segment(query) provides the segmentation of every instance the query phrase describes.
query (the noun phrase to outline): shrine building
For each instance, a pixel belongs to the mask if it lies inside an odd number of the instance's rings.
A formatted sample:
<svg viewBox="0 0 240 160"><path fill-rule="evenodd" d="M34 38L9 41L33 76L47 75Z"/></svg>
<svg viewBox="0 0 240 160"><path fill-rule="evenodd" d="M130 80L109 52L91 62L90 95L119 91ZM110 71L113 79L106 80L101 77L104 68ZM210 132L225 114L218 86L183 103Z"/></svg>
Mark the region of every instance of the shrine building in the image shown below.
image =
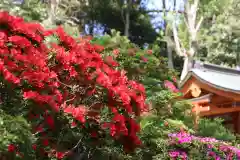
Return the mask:
<svg viewBox="0 0 240 160"><path fill-rule="evenodd" d="M200 62L194 64L192 68L184 79L180 84L180 91L183 93L182 98L187 99L193 104L193 111L195 114L195 126L197 127L199 117L206 117L211 118L218 117L224 119L224 125L231 130L236 133L240 133L240 71L236 69L227 68L215 65L210 64L198 63Z"/></svg>

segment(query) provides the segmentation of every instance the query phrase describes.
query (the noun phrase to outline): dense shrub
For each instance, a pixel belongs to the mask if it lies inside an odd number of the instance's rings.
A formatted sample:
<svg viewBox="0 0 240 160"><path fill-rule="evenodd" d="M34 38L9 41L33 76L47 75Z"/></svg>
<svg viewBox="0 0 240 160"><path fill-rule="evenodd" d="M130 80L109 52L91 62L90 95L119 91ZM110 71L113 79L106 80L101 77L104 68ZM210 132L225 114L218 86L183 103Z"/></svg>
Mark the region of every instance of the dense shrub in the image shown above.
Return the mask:
<svg viewBox="0 0 240 160"><path fill-rule="evenodd" d="M236 140L236 136L229 130L223 125L223 120L218 118L212 119L214 120L203 118L205 119L200 119L198 129L197 135L204 137L213 137L219 140L231 141L235 141Z"/></svg>
<svg viewBox="0 0 240 160"><path fill-rule="evenodd" d="M157 112L165 110L161 108L169 104L175 97L179 95L178 89L175 87L177 83L176 77L177 73L173 70L167 67L167 61L164 57L160 56L160 51L153 48L141 48L135 44L131 43L127 37L121 36L119 31L112 30L111 35L106 35L99 37L93 38L90 43L101 45L105 47L104 51L100 53L110 64L112 59L116 61L120 64L117 67L126 71L126 74L129 79L138 81L145 86L146 92L147 102L151 102L151 104Z"/></svg>
<svg viewBox="0 0 240 160"><path fill-rule="evenodd" d="M146 109L145 100L145 90L143 86L127 78L124 71L115 69L117 62L111 61L111 64L105 62L99 53L105 48L98 45L93 45L88 42L83 40L79 42L66 34L60 27L55 30L46 30L38 24L25 22L22 18L11 16L5 12L0 12L0 73L2 99L1 109L8 114L21 116L27 119L32 125L35 138L35 142L31 151L36 151L38 156L55 156L61 158L70 153L71 149L78 148L82 138L91 139L94 147L109 136L124 145L124 150L128 152L132 151L141 144L137 134L141 130L135 119L142 111ZM16 141L14 141L8 143L11 152L16 151L19 155L23 156L21 144L10 144ZM56 42L46 40L48 36L50 39ZM23 155L30 156L30 152ZM79 143L73 144L74 141Z"/></svg>

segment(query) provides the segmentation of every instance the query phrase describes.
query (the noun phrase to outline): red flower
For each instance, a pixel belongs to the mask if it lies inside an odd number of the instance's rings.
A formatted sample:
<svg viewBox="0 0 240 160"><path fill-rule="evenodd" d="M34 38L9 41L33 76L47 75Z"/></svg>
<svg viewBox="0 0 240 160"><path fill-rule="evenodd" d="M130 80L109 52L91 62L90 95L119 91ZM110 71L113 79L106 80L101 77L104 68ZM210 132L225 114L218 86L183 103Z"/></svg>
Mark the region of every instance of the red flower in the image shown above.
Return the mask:
<svg viewBox="0 0 240 160"><path fill-rule="evenodd" d="M22 158L24 157L23 153L19 152L16 152L17 155Z"/></svg>
<svg viewBox="0 0 240 160"><path fill-rule="evenodd" d="M43 132L44 130L42 123L41 125L37 126L35 131L38 132Z"/></svg>
<svg viewBox="0 0 240 160"><path fill-rule="evenodd" d="M102 129L106 129L110 127L110 125L112 124L108 123L105 122L101 125Z"/></svg>
<svg viewBox="0 0 240 160"><path fill-rule="evenodd" d="M125 103L126 107L129 103L130 104L131 99L129 95L127 93L123 92L121 92L120 95L120 97L124 105Z"/></svg>
<svg viewBox="0 0 240 160"><path fill-rule="evenodd" d="M49 143L48 139L44 139L42 142L42 143L44 146L48 146L49 144Z"/></svg>
<svg viewBox="0 0 240 160"><path fill-rule="evenodd" d="M45 121L52 130L54 127L54 119L49 115L45 117Z"/></svg>
<svg viewBox="0 0 240 160"><path fill-rule="evenodd" d="M37 97L38 95L39 94L33 91L26 91L28 92L24 92L23 97L26 99L32 99Z"/></svg>
<svg viewBox="0 0 240 160"><path fill-rule="evenodd" d="M95 45L97 44L93 45L94 49L98 52L102 52L104 49L104 47L99 45Z"/></svg>
<svg viewBox="0 0 240 160"><path fill-rule="evenodd" d="M148 60L148 59L142 56L141 58L143 62L147 62Z"/></svg>
<svg viewBox="0 0 240 160"><path fill-rule="evenodd" d="M31 42L24 37L20 36L12 36L8 38L9 42L11 42L19 46L23 47L27 47L31 46Z"/></svg>
<svg viewBox="0 0 240 160"><path fill-rule="evenodd" d="M39 150L41 155L46 155L47 153L44 148L40 148Z"/></svg>
<svg viewBox="0 0 240 160"><path fill-rule="evenodd" d="M18 84L20 83L20 79L16 77L14 76L16 75L14 75L5 68L3 70L3 75L5 79L11 83Z"/></svg>
<svg viewBox="0 0 240 160"><path fill-rule="evenodd" d="M82 123L86 122L85 121L86 109L84 106L78 106L76 109L75 107L70 105L71 106L66 107L64 110L65 113L71 114L74 118Z"/></svg>
<svg viewBox="0 0 240 160"><path fill-rule="evenodd" d="M0 31L0 40L6 40L7 38L7 33L2 31Z"/></svg>
<svg viewBox="0 0 240 160"><path fill-rule="evenodd" d="M109 56L107 56L106 59L106 63L114 67L117 67L119 65L115 60L114 62L113 57Z"/></svg>
<svg viewBox="0 0 240 160"><path fill-rule="evenodd" d="M8 151L10 152L14 152L16 149L15 145L11 144L9 145L8 146Z"/></svg>
<svg viewBox="0 0 240 160"><path fill-rule="evenodd" d="M74 77L78 75L78 74L74 68L72 67L69 68L70 77Z"/></svg>
<svg viewBox="0 0 240 160"><path fill-rule="evenodd" d="M110 129L110 134L111 136L115 136L116 134L116 126L113 124L111 124Z"/></svg>
<svg viewBox="0 0 240 160"><path fill-rule="evenodd" d="M31 113L29 113L28 118L31 120L35 118L35 115Z"/></svg>
<svg viewBox="0 0 240 160"><path fill-rule="evenodd" d="M153 53L152 50L147 50L148 55L149 54L152 54Z"/></svg>
<svg viewBox="0 0 240 160"><path fill-rule="evenodd" d="M116 56L117 55L120 53L119 49L114 49L113 52Z"/></svg>
<svg viewBox="0 0 240 160"><path fill-rule="evenodd" d="M71 128L72 126L73 128L77 126L77 123L73 121L71 124Z"/></svg>
<svg viewBox="0 0 240 160"><path fill-rule="evenodd" d="M56 152L56 158L59 159L63 159L65 155L63 152Z"/></svg>
<svg viewBox="0 0 240 160"><path fill-rule="evenodd" d="M98 135L96 131L92 131L94 132L91 132L90 136L91 134L91 137L96 138L97 136Z"/></svg>
<svg viewBox="0 0 240 160"><path fill-rule="evenodd" d="M86 120L84 116L83 115L79 115L75 117L76 119L77 120L82 123L85 123Z"/></svg>
<svg viewBox="0 0 240 160"><path fill-rule="evenodd" d="M118 112L116 108L115 107L111 107L111 111L114 113L117 113Z"/></svg>
<svg viewBox="0 0 240 160"><path fill-rule="evenodd" d="M33 144L32 147L33 150L36 150L37 149L37 145L35 144Z"/></svg>
<svg viewBox="0 0 240 160"><path fill-rule="evenodd" d="M65 113L72 114L72 113L74 109L75 108L71 105L67 106L65 106L64 111Z"/></svg>
<svg viewBox="0 0 240 160"><path fill-rule="evenodd" d="M93 90L87 91L87 95L90 96L94 94L96 90L95 89L91 89Z"/></svg>

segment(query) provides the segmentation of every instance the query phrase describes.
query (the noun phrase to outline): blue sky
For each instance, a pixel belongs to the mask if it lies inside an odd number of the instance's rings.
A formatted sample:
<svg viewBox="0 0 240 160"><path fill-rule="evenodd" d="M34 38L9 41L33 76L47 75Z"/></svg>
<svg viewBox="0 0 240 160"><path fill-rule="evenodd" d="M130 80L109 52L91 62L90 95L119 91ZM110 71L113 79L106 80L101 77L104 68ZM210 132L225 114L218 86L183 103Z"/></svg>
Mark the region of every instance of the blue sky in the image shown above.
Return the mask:
<svg viewBox="0 0 240 160"><path fill-rule="evenodd" d="M149 9L162 9L162 0L148 0L148 1L147 5ZM174 0L166 0L166 4L167 8L168 9L172 10L173 8L173 6ZM183 4L184 0L178 0L176 1L177 5L177 9L181 9L183 6Z"/></svg>
<svg viewBox="0 0 240 160"><path fill-rule="evenodd" d="M149 2L146 4L148 9L150 10L155 9L155 10L160 9L164 8L163 7L162 4L162 0L146 0ZM163 24L163 13L155 13L151 15L154 15L155 17L152 21L153 24L160 24L161 27ZM167 10L173 10L174 8L174 0L166 0L166 6ZM184 6L184 0L177 0L176 3L176 10L183 10ZM158 25L154 27L159 27L159 25Z"/></svg>

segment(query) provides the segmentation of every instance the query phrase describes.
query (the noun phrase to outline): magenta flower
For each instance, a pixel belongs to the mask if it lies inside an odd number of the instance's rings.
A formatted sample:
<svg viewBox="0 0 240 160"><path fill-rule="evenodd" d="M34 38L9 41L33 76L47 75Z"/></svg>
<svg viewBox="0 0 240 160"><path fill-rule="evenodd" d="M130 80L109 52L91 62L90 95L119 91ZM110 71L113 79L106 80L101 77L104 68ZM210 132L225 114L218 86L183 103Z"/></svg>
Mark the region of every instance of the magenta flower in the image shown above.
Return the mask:
<svg viewBox="0 0 240 160"><path fill-rule="evenodd" d="M216 138L204 137L198 137L185 132L181 132L177 133L172 133L168 134L169 140L170 138L170 144L168 145L172 146L177 145L179 149L179 146L180 148L182 144L190 144L190 146L194 145L195 143L196 142L203 145L203 148L205 145L206 154L206 158L213 158L216 160L232 160L236 158L237 156L237 159L240 159L240 149L236 147L229 145L225 142L218 140L214 139ZM169 152L169 156L174 160L178 158L183 159L187 159L187 154L188 153L176 150L174 151ZM186 146L182 146L183 148L184 150Z"/></svg>

